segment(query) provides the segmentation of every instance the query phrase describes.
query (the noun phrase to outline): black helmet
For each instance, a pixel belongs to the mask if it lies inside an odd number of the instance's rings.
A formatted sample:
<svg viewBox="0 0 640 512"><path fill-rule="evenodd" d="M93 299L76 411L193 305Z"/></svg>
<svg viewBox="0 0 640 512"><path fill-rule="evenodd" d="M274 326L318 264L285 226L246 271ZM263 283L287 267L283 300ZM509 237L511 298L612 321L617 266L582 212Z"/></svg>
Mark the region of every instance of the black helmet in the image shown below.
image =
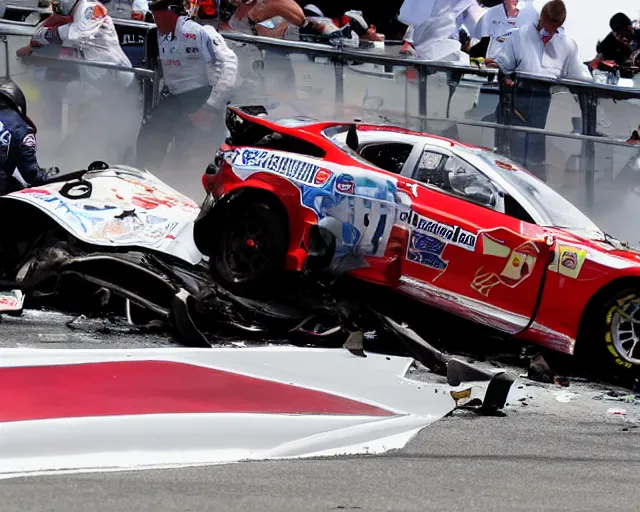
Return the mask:
<svg viewBox="0 0 640 512"><path fill-rule="evenodd" d="M6 103L16 111L25 119L27 116L27 108L26 99L22 90L13 80L6 78L0 78L0 98L4 99Z"/></svg>

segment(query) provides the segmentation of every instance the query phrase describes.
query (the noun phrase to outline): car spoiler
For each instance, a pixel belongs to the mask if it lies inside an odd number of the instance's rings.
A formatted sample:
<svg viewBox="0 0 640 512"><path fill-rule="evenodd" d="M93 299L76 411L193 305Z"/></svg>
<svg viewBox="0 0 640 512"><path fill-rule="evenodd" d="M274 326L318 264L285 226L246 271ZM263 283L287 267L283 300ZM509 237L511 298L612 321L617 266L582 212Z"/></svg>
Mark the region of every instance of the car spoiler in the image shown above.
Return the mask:
<svg viewBox="0 0 640 512"><path fill-rule="evenodd" d="M286 126L268 118L269 114L266 108L261 105L250 105L236 106L228 105L225 118L225 123L230 135L226 142L231 145L253 145L269 134L275 132L279 134L301 139L313 144L327 153L337 150L322 134L325 129L336 126L357 126L352 122L318 122L295 127Z"/></svg>

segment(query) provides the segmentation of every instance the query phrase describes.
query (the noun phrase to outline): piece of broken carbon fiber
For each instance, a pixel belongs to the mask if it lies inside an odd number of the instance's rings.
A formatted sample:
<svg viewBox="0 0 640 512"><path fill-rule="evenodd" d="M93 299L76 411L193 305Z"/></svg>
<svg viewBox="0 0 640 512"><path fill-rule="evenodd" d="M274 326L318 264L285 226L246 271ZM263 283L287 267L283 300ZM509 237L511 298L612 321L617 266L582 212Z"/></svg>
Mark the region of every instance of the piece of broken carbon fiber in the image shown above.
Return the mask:
<svg viewBox="0 0 640 512"><path fill-rule="evenodd" d="M200 348L210 348L211 344L200 331L196 326L191 317L190 310L193 306L194 297L182 288L179 293L174 296L171 307L170 322L175 336L181 344L189 347Z"/></svg>
<svg viewBox="0 0 640 512"><path fill-rule="evenodd" d="M405 325L401 325L384 315L378 315L392 332L401 340L406 348L416 359L436 373L446 375L448 384L452 386L458 386L464 382L482 382L489 381L486 394L481 406L477 411L482 414L496 414L498 409L502 409L505 405L510 388L515 380L515 376L502 372L494 372L486 370L456 358L447 356L424 340L414 331Z"/></svg>
<svg viewBox="0 0 640 512"><path fill-rule="evenodd" d="M364 334L360 329L359 331L351 332L343 346L347 350L352 354L359 357L367 357L364 351Z"/></svg>

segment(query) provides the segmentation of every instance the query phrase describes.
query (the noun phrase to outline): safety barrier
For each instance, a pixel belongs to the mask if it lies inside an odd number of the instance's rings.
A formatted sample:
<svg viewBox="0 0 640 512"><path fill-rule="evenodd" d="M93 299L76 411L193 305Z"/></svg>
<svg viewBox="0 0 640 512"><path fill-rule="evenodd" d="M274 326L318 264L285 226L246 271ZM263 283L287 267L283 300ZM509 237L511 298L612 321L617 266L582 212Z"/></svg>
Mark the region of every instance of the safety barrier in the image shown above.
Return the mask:
<svg viewBox="0 0 640 512"><path fill-rule="evenodd" d="M604 229L635 244L640 238L640 227L626 221L640 213L640 200L634 189L640 190L640 145L625 144L631 133L640 123L640 89L637 85L627 88L598 83L548 79L524 74L504 77L496 70L462 66L444 62L427 62L397 55L397 46L380 49L362 49L267 38L235 33L223 33L239 57L241 78L233 102L263 103L279 116L338 117L391 123L457 139L465 143L494 147L500 152L522 163L556 190L587 212ZM114 20L121 35L136 30L142 34L145 59L143 65L131 71L142 81L152 83L153 87L143 87L145 112L158 101L158 75L153 54L156 35L152 24L127 20ZM27 35L34 28L24 23L1 20L0 33L10 38ZM550 103L549 116L538 115ZM6 62L13 66L12 57L7 49ZM72 65L87 65L84 61Z"/></svg>

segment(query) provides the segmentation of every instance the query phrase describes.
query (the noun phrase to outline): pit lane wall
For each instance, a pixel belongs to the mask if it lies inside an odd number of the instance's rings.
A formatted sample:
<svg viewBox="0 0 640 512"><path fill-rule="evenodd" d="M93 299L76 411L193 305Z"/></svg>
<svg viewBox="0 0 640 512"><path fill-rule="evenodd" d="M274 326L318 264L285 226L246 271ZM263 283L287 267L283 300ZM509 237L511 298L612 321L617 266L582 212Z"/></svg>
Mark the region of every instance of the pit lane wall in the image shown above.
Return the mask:
<svg viewBox="0 0 640 512"><path fill-rule="evenodd" d="M512 76L516 86L507 86L495 70L464 67L399 57L397 46L388 45L383 49L353 49L227 33L223 34L240 59L240 78L233 102L263 104L276 116L307 116L324 119L360 119L367 122L388 122L458 139L462 142L496 148L524 165L584 211L608 233L640 246L640 226L634 220L640 211L640 146L624 143L640 123L640 79L617 85L568 81L550 81L527 75ZM35 21L21 21L0 21L0 34L6 34L6 52L0 52L4 70L28 91L30 112L40 127L40 152L44 165L63 164L64 170L73 170L102 154L130 164L135 138L132 133L138 130L143 116L161 99L158 93L162 84L153 53L154 25L116 19L123 46L134 61L135 99L125 104L120 92L89 101L69 88L72 80L59 69L84 69L87 64L51 55L22 59L15 56L16 49L27 44ZM184 174L161 176L171 185L197 199L200 168L192 168L193 176L186 180ZM76 78L76 91L85 89L82 76ZM96 121L87 121L95 118L103 131L95 135ZM549 116L539 114L549 105ZM102 133L112 134L106 143Z"/></svg>

